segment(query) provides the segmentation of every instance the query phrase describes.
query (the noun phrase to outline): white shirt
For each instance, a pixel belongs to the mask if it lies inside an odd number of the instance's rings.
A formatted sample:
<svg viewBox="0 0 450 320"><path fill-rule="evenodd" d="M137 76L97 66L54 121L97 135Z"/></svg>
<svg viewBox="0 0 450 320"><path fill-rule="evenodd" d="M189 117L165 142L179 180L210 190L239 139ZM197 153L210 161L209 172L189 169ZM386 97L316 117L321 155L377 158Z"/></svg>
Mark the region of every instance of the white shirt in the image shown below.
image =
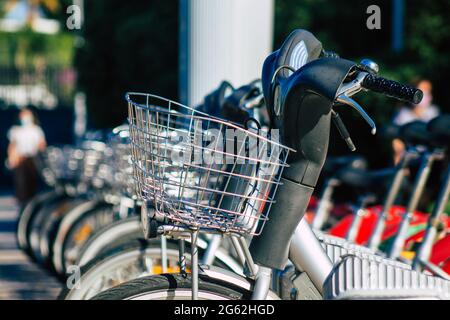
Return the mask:
<svg viewBox="0 0 450 320"><path fill-rule="evenodd" d="M410 122L417 120L421 120L422 121L427 122L431 120L439 115L439 110L436 106L432 105L430 105L430 106L426 108L421 116L422 117L419 117L414 113L412 109L405 107L401 108L394 118L393 122L397 125L403 125Z"/></svg>
<svg viewBox="0 0 450 320"><path fill-rule="evenodd" d="M32 157L36 155L39 151L39 145L44 138L44 134L42 130L39 126L32 124L28 125L22 126L13 126L8 133L8 137L11 142L16 146L17 153L21 156L28 157Z"/></svg>

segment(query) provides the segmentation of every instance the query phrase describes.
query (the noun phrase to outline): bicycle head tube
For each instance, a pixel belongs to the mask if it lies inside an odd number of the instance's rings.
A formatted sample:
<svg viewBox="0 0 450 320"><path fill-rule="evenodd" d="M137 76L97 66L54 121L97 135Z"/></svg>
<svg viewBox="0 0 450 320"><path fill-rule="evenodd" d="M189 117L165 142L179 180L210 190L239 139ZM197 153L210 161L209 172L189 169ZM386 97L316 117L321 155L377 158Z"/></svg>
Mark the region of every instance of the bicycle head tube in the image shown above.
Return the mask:
<svg viewBox="0 0 450 320"><path fill-rule="evenodd" d="M267 222L261 235L253 239L250 249L256 263L260 265L277 269L283 269L287 261L290 240L296 228L304 214L324 163L328 149L331 121L331 110L336 98L338 90L350 71L354 68L355 64L347 60L332 58L319 58L315 46L316 57L292 73L281 71L282 64L276 56L285 51L286 41L282 48L274 53L266 59L263 69L262 81L268 112L271 118L272 128L279 130L281 142L297 151L289 156L288 161L289 167L284 170L281 180L282 184L278 190ZM288 43L288 47L297 46L293 43ZM297 45L303 40L296 38ZM307 43L313 43L309 37Z"/></svg>

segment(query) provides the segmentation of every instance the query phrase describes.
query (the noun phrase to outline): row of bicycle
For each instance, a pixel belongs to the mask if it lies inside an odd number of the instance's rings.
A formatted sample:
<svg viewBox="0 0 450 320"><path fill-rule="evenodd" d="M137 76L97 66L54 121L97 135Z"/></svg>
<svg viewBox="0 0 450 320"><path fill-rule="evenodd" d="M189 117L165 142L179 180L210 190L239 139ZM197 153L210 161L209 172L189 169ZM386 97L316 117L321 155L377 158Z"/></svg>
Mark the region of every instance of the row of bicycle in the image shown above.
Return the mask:
<svg viewBox="0 0 450 320"><path fill-rule="evenodd" d="M264 65L262 79L236 89L226 82L205 98L201 106L190 108L155 95L127 93L129 124L114 129L107 142L87 141L77 147L49 147L41 159L43 177L52 188L36 197L22 209L18 225L18 243L35 261L52 270L66 284L59 298L68 299L267 299L355 299L450 298L450 249L449 220L445 214L450 190L450 171L447 167L440 175L441 185L439 194L434 195L434 209L429 215L416 211L434 163L448 161L450 115L441 116L428 123L415 122L386 130L391 138L403 139L408 148L397 166L383 170L368 170L364 159L357 156L326 158L331 122L336 125L339 132L353 151L354 147L347 129L333 107L337 105L349 105L359 112L374 129L376 125L351 96L366 88L415 103L421 100L419 90L378 77L378 67L368 59L358 64L340 58L323 50L319 41L306 30L296 30L286 40L282 47L269 56ZM333 196L338 188L346 188L357 196L355 205L349 207L335 202ZM298 46L308 51L308 61L294 60ZM197 154L202 159L230 159L234 161L193 161ZM321 190L311 198L318 180ZM277 129L278 141L270 129ZM232 138L226 135L234 130Z"/></svg>

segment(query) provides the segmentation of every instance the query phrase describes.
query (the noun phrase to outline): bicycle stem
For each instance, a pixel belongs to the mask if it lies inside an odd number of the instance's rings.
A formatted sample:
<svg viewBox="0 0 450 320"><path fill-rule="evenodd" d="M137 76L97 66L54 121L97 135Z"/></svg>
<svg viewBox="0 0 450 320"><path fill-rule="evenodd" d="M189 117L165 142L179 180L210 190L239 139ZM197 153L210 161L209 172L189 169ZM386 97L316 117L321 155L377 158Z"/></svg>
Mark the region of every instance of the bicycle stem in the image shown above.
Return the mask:
<svg viewBox="0 0 450 320"><path fill-rule="evenodd" d="M279 101L275 106L269 105L269 112L272 116L272 121L275 128L280 128L283 143L298 151L288 159L289 167L284 169L280 185L271 209L271 217L266 223L261 235L253 239L250 248L254 260L261 268L283 269L290 255L299 269L304 270L312 280L317 289L321 290L325 280L332 269L332 263L318 240L312 232L305 232L306 237L297 237L298 229L304 228L302 220L308 204L317 182L327 155L331 124L331 110L336 101L336 94L350 70L354 67L354 63L346 60L338 60L325 58L313 61L287 79L285 85L291 89L280 93ZM255 289L259 289L258 282L262 281L261 288L264 289L265 277L257 276ZM264 64L263 75L269 66ZM256 292L254 297L260 297ZM317 274L317 270L324 271ZM265 272L260 269L260 273Z"/></svg>

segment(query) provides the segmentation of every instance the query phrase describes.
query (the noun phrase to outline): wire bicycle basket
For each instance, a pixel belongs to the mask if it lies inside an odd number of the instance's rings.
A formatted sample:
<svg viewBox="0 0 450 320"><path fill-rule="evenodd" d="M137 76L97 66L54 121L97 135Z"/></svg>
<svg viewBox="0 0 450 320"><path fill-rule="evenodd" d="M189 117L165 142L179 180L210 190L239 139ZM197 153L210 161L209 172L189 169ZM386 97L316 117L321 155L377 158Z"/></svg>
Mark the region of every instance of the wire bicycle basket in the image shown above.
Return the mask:
<svg viewBox="0 0 450 320"><path fill-rule="evenodd" d="M212 116L183 105L155 95L140 93L128 93L126 97L128 104L131 152L133 171L137 191L142 200L152 202L156 211L164 216L173 223L183 225L198 230L212 229L227 233L235 233L243 235L256 235L260 234L269 213L283 170L287 166L286 161L290 149L277 141L277 134L260 131L257 127L246 128Z"/></svg>

